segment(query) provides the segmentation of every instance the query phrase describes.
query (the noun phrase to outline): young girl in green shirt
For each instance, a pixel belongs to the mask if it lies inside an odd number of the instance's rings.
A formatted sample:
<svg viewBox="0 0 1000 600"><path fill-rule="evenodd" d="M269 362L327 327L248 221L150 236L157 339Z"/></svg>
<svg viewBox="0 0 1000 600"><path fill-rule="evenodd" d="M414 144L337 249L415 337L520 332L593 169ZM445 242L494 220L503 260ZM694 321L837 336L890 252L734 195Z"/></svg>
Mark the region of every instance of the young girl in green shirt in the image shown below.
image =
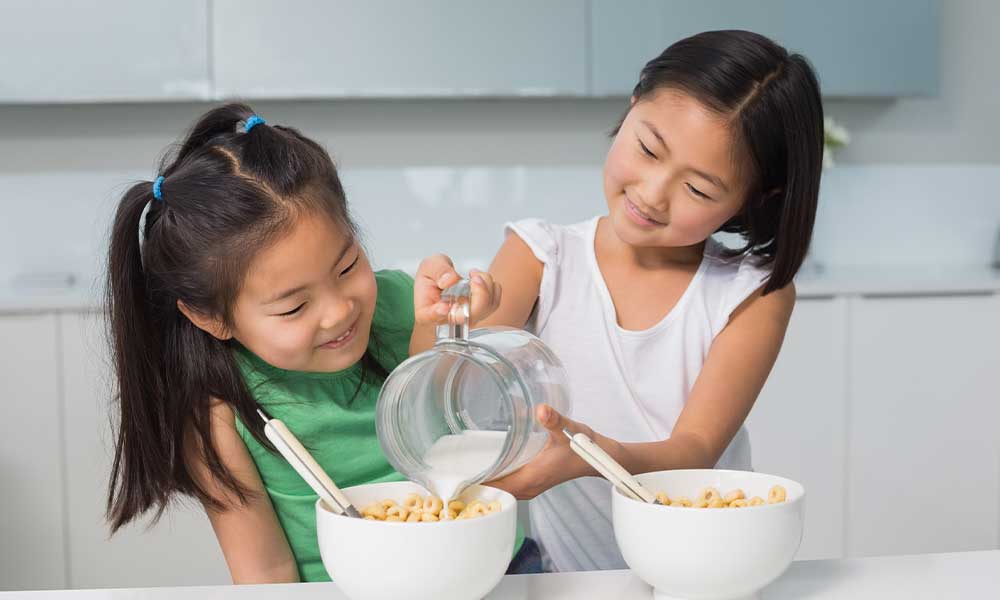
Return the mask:
<svg viewBox="0 0 1000 600"><path fill-rule="evenodd" d="M316 496L264 438L258 405L285 422L340 487L402 479L385 460L375 433L374 408L383 377L407 356L412 336L426 346L428 332L445 314L439 292L459 278L444 255L424 260L415 280L398 271L373 272L350 216L336 169L325 149L292 128L265 124L247 105L229 104L207 112L195 125L174 155L164 160L158 178L132 186L121 200L115 216L109 254L107 299L118 394L116 444L107 509L112 532L151 509L158 518L175 494L193 495L204 504L235 583L328 580L317 548L314 507ZM483 318L493 310L498 292L487 274L473 272L473 313Z"/></svg>

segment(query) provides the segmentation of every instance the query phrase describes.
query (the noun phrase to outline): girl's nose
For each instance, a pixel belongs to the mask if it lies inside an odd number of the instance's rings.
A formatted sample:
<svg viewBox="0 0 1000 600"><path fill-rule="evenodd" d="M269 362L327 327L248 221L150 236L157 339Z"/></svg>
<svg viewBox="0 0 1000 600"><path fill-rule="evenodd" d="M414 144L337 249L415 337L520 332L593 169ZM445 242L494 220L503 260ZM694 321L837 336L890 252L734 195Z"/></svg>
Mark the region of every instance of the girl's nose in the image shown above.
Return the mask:
<svg viewBox="0 0 1000 600"><path fill-rule="evenodd" d="M335 299L330 302L324 312L320 322L321 329L333 329L349 325L346 321L350 319L354 312L355 304L352 299Z"/></svg>
<svg viewBox="0 0 1000 600"><path fill-rule="evenodd" d="M654 210L659 217L666 217L669 213L671 192L668 180L664 179L658 179L647 183L640 192L640 199L648 208Z"/></svg>

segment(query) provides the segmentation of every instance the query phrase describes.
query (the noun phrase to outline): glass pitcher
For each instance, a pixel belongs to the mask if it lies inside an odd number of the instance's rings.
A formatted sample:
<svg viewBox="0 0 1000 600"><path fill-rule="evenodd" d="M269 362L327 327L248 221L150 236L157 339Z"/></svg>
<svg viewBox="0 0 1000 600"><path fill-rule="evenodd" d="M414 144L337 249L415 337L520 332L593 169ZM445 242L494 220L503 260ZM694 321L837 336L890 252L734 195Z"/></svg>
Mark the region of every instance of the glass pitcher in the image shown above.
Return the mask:
<svg viewBox="0 0 1000 600"><path fill-rule="evenodd" d="M442 299L451 304L447 325L438 326L435 347L403 362L389 375L381 391L376 408L376 433L386 457L397 471L445 500L455 498L465 487L509 474L534 457L547 441L547 431L534 420L535 407L543 403L568 416L571 406L562 363L540 339L523 330L498 326L468 331L470 286L466 279L442 292Z"/></svg>

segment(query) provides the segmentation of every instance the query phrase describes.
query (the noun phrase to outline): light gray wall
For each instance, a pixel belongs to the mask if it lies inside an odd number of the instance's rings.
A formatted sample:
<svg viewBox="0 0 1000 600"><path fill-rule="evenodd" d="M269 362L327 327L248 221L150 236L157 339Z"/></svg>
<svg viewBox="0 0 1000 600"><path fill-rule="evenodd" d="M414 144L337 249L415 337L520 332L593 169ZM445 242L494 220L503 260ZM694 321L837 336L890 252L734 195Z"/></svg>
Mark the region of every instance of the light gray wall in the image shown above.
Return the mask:
<svg viewBox="0 0 1000 600"><path fill-rule="evenodd" d="M255 106L266 119L297 126L327 145L345 168L435 165L600 165L607 148L606 134L626 106L624 100L532 99L528 100L436 100L289 102L257 102ZM837 157L841 163L1000 163L1000 82L995 62L1000 55L1000 3L993 0L944 0L942 8L941 97L884 101L830 101L827 111L850 129L854 142ZM156 155L209 105L192 103L184 104L60 106L0 106L0 174L94 168L118 170L147 169L153 174Z"/></svg>

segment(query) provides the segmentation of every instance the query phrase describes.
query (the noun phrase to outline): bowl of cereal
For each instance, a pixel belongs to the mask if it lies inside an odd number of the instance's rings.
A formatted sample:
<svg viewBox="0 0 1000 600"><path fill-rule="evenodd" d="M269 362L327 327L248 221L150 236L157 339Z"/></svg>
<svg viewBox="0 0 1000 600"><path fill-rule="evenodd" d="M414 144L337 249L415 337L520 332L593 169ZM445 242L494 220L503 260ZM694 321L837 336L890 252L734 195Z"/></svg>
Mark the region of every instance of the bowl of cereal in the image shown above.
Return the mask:
<svg viewBox="0 0 1000 600"><path fill-rule="evenodd" d="M654 599L722 600L758 598L757 592L780 576L791 562L801 542L803 528L805 491L802 485L789 479L756 472L700 469L654 472L635 476L640 483L656 495L663 505L640 502L627 497L616 489L612 490L612 514L616 540L626 562L636 575L654 588Z"/></svg>
<svg viewBox="0 0 1000 600"><path fill-rule="evenodd" d="M473 485L446 506L440 499L428 495L422 487L409 481L359 485L342 490L363 515L362 519L348 517L335 513L320 499L316 506L318 542L323 563L334 583L351 599L468 600L483 598L499 583L512 557L516 531L516 499L500 489Z"/></svg>

